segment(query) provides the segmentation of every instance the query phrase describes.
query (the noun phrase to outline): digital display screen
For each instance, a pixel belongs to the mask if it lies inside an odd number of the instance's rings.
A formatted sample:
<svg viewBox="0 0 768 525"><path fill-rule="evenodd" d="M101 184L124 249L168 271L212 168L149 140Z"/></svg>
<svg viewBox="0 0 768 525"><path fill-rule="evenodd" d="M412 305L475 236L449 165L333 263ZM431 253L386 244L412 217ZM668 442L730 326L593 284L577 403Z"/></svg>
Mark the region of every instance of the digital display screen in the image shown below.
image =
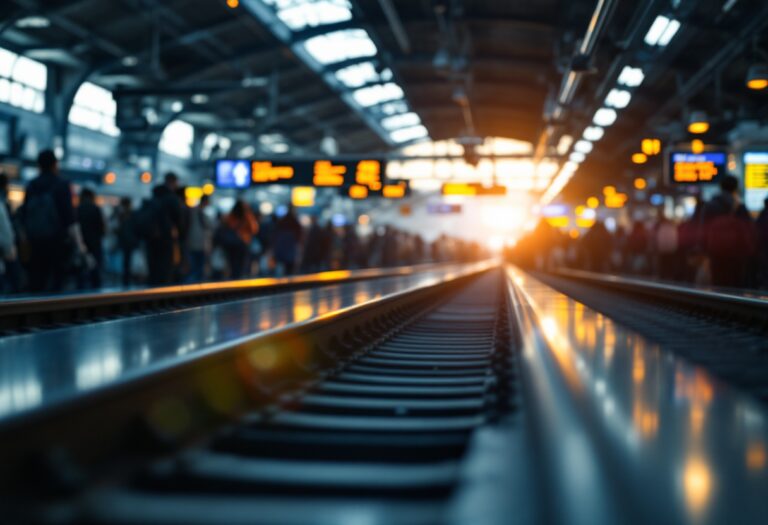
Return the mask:
<svg viewBox="0 0 768 525"><path fill-rule="evenodd" d="M376 189L362 184L358 184L350 186L345 186L339 189L339 195L355 199L379 198L392 199L402 199L411 194L410 182L402 180L388 184L379 184L375 185Z"/></svg>
<svg viewBox="0 0 768 525"><path fill-rule="evenodd" d="M250 161L221 160L216 163L216 167L215 182L217 187L227 189L240 189L249 188L251 181L251 176Z"/></svg>
<svg viewBox="0 0 768 525"><path fill-rule="evenodd" d="M718 182L719 178L726 173L727 165L727 153L720 151L718 152L706 152L697 154L690 152L671 152L669 158L669 177L672 184L705 184Z"/></svg>
<svg viewBox="0 0 768 525"><path fill-rule="evenodd" d="M752 211L762 211L765 199L768 198L768 151L763 152L745 152L743 156L744 168L744 176L745 206Z"/></svg>
<svg viewBox="0 0 768 525"><path fill-rule="evenodd" d="M385 183L386 161L371 159L352 161L340 161L328 159L308 160L253 159L251 160L220 160L216 162L216 180L220 182L220 187L231 187L240 188L249 185L259 185L276 184L294 186L335 187L341 188L356 185L364 186L374 192L381 191Z"/></svg>

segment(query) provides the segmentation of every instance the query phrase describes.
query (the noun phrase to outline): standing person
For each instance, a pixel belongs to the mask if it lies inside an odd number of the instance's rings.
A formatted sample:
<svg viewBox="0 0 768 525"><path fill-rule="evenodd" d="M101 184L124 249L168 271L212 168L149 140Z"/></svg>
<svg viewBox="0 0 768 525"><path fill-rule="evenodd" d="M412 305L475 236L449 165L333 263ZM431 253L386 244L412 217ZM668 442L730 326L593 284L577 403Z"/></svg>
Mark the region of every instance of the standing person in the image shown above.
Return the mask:
<svg viewBox="0 0 768 525"><path fill-rule="evenodd" d="M588 230L582 239L581 244L585 253L585 266L587 270L598 272L605 272L610 270L610 258L613 245L613 240L603 221L597 220L593 226Z"/></svg>
<svg viewBox="0 0 768 525"><path fill-rule="evenodd" d="M296 270L295 266L297 261L299 247L302 241L303 235L303 230L301 225L296 216L293 206L289 206L285 215L277 221L275 228L274 241L274 255L276 263L281 267L284 275L292 275Z"/></svg>
<svg viewBox="0 0 768 525"><path fill-rule="evenodd" d="M70 184L59 176L59 164L54 152L50 149L40 152L37 160L39 175L29 183L26 190L23 208L22 224L29 246L29 287L32 292L58 292L64 288L66 272L69 263L77 251L84 256L86 252L76 220Z"/></svg>
<svg viewBox="0 0 768 525"><path fill-rule="evenodd" d="M758 260L759 275L757 276L758 280L758 285L764 288L768 287L768 197L764 201L764 207L757 219L756 223L758 238L758 252L757 256Z"/></svg>
<svg viewBox="0 0 768 525"><path fill-rule="evenodd" d="M755 254L756 244L756 232L748 212L742 203L738 193L738 180L729 174L720 181L720 191L705 207L706 252L709 259L712 284L716 286L731 287L742 287L747 285L747 268L750 258Z"/></svg>
<svg viewBox="0 0 768 525"><path fill-rule="evenodd" d="M355 225L351 224L347 224L344 229L343 248L343 258L342 267L345 269L356 269L360 267L360 256L361 250L360 241L355 228Z"/></svg>
<svg viewBox="0 0 768 525"><path fill-rule="evenodd" d="M648 266L648 258L649 240L647 231L645 225L640 221L635 221L633 225L630 233L627 239L628 269L631 273L637 273L639 274L646 273Z"/></svg>
<svg viewBox="0 0 768 525"><path fill-rule="evenodd" d="M95 194L91 189L85 188L80 192L80 203L77 209L77 219L86 249L90 257L91 262L82 274L81 288L100 288L102 283L101 274L103 263L103 240L106 230L104 218L101 210L95 202Z"/></svg>
<svg viewBox="0 0 768 525"><path fill-rule="evenodd" d="M197 208L191 209L188 234L189 264L189 273L187 277L188 282L196 283L204 281L206 264L211 253L212 247L213 224L206 212L209 206L210 200L209 195L203 195Z"/></svg>
<svg viewBox="0 0 768 525"><path fill-rule="evenodd" d="M657 224L655 231L655 246L658 257L658 277L664 280L677 280L679 277L679 249L678 226L667 218L662 216Z"/></svg>
<svg viewBox="0 0 768 525"><path fill-rule="evenodd" d="M122 197L119 205L115 212L116 216L118 246L121 253L122 265L122 282L123 286L130 286L132 281L132 261L134 252L139 244L135 221L135 214L132 209L131 199L127 197Z"/></svg>
<svg viewBox="0 0 768 525"><path fill-rule="evenodd" d="M174 249L174 277L176 282L184 282L189 271L189 253L188 236L192 215L192 208L187 204L186 197L186 187L177 187L175 191L179 207L179 214L178 219L176 241Z"/></svg>
<svg viewBox="0 0 768 525"><path fill-rule="evenodd" d="M230 276L233 280L242 278L249 264L249 256L251 243L254 237L258 232L259 226L253 213L248 205L243 200L237 200L230 213L225 219L225 224L235 235L230 242L225 242L224 248L226 253L230 269Z"/></svg>
<svg viewBox="0 0 768 525"><path fill-rule="evenodd" d="M8 178L4 173L0 173L0 265L2 265L2 276L0 276L0 293L15 293L20 291L21 283L21 271L18 259L18 246L17 248L18 237L11 208L7 198L8 190Z"/></svg>
<svg viewBox="0 0 768 525"><path fill-rule="evenodd" d="M174 226L174 216L178 210L175 206L174 202L176 198L165 185L159 185L153 189L152 198L146 202L139 211L136 218L137 231L145 244L148 272L148 285L153 286L164 286L172 284L173 278L174 243L176 239L176 230Z"/></svg>
<svg viewBox="0 0 768 525"><path fill-rule="evenodd" d="M313 216L311 222L306 238L303 254L301 268L302 273L313 273L323 270L323 262L326 244L325 239L325 232L319 223L318 218Z"/></svg>

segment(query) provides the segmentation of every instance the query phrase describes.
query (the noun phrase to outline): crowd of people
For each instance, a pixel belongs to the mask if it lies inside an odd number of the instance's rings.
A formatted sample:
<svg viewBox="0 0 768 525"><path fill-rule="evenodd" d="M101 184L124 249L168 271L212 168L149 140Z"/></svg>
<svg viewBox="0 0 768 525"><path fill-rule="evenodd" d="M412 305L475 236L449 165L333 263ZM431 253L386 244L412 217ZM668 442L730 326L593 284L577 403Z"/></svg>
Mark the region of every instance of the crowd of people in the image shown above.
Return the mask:
<svg viewBox="0 0 768 525"><path fill-rule="evenodd" d="M287 275L337 269L396 266L422 263L475 260L482 255L480 246L443 235L430 244L423 237L386 226L373 229L370 235L360 236L355 225L335 226L330 221L324 224L316 217L305 227L294 209L288 205L282 214L261 215L258 208L238 199L227 214L212 210L210 197L204 194L196 207L187 206L184 187L175 173L166 174L161 184L153 188L151 196L135 208L131 198L123 198L111 211L99 206L94 190L84 187L74 199L71 186L59 173L59 163L53 151L43 151L38 158L39 175L27 185L23 205L14 211L8 200L8 179L0 175L0 293L40 292L53 293L68 290L98 289L105 285L105 275L120 274L108 284L161 286L243 278L260 275Z"/></svg>
<svg viewBox="0 0 768 525"><path fill-rule="evenodd" d="M598 221L579 239L572 239L542 221L532 233L519 242L509 255L515 261L526 266L541 269L563 266L595 271L650 276L665 280L734 288L768 288L768 198L762 212L754 219L740 199L738 180L731 175L721 179L719 192L707 202L700 201L691 216L682 221L677 222L663 216L651 223L636 220L628 229L618 227L614 232L610 232L603 221Z"/></svg>

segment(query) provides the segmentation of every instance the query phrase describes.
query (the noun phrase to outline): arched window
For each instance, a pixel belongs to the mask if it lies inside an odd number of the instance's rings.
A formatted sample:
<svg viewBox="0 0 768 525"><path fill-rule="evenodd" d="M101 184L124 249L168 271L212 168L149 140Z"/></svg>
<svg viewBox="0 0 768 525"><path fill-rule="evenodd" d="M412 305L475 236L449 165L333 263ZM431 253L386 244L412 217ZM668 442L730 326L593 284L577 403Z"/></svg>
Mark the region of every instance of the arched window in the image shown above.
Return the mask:
<svg viewBox="0 0 768 525"><path fill-rule="evenodd" d="M44 93L47 86L47 67L43 64L34 60L18 55L5 49L0 48L0 102L38 113L45 112L45 97Z"/></svg>
<svg viewBox="0 0 768 525"><path fill-rule="evenodd" d="M190 159L192 155L192 147L194 139L194 129L192 125L186 122L179 120L175 120L166 127L162 134L159 147L162 152L184 159Z"/></svg>
<svg viewBox="0 0 768 525"><path fill-rule="evenodd" d="M116 111L116 103L108 90L89 82L85 82L80 87L75 97L74 102L69 114L69 122L75 125L101 132L110 136L116 137L121 134L115 123Z"/></svg>

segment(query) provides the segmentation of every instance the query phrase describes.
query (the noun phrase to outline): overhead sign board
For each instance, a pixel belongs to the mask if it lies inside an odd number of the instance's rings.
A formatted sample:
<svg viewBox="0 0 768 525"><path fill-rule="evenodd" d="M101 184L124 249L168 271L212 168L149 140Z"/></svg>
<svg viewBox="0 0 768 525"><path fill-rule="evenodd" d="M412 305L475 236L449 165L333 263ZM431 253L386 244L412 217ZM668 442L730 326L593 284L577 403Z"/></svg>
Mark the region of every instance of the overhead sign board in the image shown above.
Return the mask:
<svg viewBox="0 0 768 525"><path fill-rule="evenodd" d="M763 209L765 199L768 198L768 151L756 151L752 152L745 152L743 156L744 172L745 206L750 210L755 211L759 211Z"/></svg>
<svg viewBox="0 0 768 525"><path fill-rule="evenodd" d="M246 188L252 186L274 184L293 186L334 187L342 188L361 184L373 191L380 191L385 183L386 162L380 160L368 159L353 161L340 161L329 159L304 160L260 159L250 160L218 160L215 165L217 186L225 188Z"/></svg>
<svg viewBox="0 0 768 525"><path fill-rule="evenodd" d="M364 184L357 184L349 186L345 186L339 189L340 195L346 197L358 200L370 198L401 199L411 194L409 181L402 180L395 183L386 184L379 181L371 180L368 185Z"/></svg>
<svg viewBox="0 0 768 525"><path fill-rule="evenodd" d="M718 182L720 177L725 175L727 167L727 153L723 151L715 151L699 153L672 151L669 155L668 171L669 181L673 184L706 184Z"/></svg>
<svg viewBox="0 0 768 525"><path fill-rule="evenodd" d="M447 214L460 214L462 211L462 204L440 203L429 203L427 206L427 210L428 214L440 215Z"/></svg>

